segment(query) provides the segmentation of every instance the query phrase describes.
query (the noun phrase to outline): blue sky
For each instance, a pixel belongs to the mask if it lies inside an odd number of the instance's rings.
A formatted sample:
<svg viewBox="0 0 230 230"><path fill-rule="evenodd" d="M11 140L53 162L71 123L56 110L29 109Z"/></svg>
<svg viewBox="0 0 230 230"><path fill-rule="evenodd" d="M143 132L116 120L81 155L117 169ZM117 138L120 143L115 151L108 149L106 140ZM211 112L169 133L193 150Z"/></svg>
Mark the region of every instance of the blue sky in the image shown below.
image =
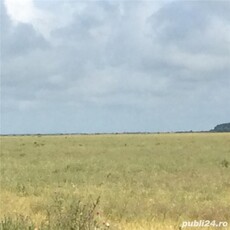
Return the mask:
<svg viewBox="0 0 230 230"><path fill-rule="evenodd" d="M174 0L154 1L114 1L108 0L104 1L38 0L3 0L1 6L1 133L8 134L30 133L113 132L149 132L191 130L211 130L216 124L230 122L230 1L178 1Z"/></svg>

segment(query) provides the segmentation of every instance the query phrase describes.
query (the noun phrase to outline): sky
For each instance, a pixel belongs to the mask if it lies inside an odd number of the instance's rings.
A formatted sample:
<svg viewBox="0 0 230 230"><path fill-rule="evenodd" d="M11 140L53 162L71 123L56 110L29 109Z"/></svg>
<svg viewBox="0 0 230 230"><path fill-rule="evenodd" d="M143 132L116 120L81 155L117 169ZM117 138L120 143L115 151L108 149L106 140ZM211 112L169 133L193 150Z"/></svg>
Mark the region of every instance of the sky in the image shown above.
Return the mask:
<svg viewBox="0 0 230 230"><path fill-rule="evenodd" d="M195 131L208 130L221 123L230 122L230 1L212 0L197 1L169 0L154 1L140 0L136 1L124 0L75 0L1 0L1 134L54 133L90 133L131 132L166 132L191 130Z"/></svg>

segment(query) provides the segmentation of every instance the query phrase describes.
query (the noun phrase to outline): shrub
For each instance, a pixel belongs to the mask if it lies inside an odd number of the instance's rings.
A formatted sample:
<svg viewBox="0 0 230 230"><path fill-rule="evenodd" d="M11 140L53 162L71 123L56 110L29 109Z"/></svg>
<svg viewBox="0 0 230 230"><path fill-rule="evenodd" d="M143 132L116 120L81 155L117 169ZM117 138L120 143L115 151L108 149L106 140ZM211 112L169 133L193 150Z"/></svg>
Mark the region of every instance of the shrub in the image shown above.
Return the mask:
<svg viewBox="0 0 230 230"><path fill-rule="evenodd" d="M33 222L27 217L20 215L18 215L14 218L10 217L6 217L1 221L0 226L0 230L34 230L35 228L35 226Z"/></svg>
<svg viewBox="0 0 230 230"><path fill-rule="evenodd" d="M68 205L66 205L65 200L59 193L54 198L54 202L46 208L46 220L41 223L41 225L36 227L35 223L32 222L30 218L22 215L17 215L16 218L10 217L6 217L1 221L0 226L0 230L65 230L104 230L109 228L109 224L101 222L96 211L96 209L100 200L99 196L94 203L88 203L84 204L81 200L74 200Z"/></svg>
<svg viewBox="0 0 230 230"><path fill-rule="evenodd" d="M222 168L223 167L228 168L230 166L230 162L225 159L221 161Z"/></svg>

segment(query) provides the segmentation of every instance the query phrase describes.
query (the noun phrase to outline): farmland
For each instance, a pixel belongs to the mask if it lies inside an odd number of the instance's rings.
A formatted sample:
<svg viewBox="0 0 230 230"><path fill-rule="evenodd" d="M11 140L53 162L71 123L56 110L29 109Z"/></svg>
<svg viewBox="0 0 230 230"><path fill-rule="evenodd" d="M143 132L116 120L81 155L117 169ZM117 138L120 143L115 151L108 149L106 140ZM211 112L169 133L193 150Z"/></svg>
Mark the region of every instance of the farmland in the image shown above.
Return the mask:
<svg viewBox="0 0 230 230"><path fill-rule="evenodd" d="M130 230L149 229L159 230L178 229L183 221L195 220L226 221L230 224L230 133L188 133L186 134L133 134L99 135L19 136L1 136L1 161L0 165L1 183L0 216L2 220L7 217L14 219L18 215L28 217L38 230L47 217L47 210L58 203L62 210L67 210L73 201L79 201L83 204L93 204L98 198L98 202L93 209L93 214L99 224L105 228Z"/></svg>

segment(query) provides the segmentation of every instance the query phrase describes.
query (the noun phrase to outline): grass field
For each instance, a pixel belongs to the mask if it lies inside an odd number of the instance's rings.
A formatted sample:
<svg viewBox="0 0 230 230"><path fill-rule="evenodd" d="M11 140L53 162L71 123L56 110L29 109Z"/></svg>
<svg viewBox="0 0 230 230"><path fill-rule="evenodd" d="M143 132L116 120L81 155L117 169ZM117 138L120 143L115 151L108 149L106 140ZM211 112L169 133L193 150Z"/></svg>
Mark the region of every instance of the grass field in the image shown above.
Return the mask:
<svg viewBox="0 0 230 230"><path fill-rule="evenodd" d="M1 183L0 216L2 220L7 217L13 221L16 217L24 219L27 215L34 224L34 229L40 229L40 224L47 222L47 213L53 215L53 222L62 220L66 221L68 211L75 218L80 218L85 213L91 213L94 219L102 229L143 230L154 229L158 230L178 229L183 221L195 220L226 221L230 224L230 133L190 133L188 134L166 134L90 135L30 136L1 136L1 161L0 165ZM73 208L78 205L78 215L73 214ZM93 205L100 196L100 203ZM214 228L218 229L229 229L227 228Z"/></svg>

